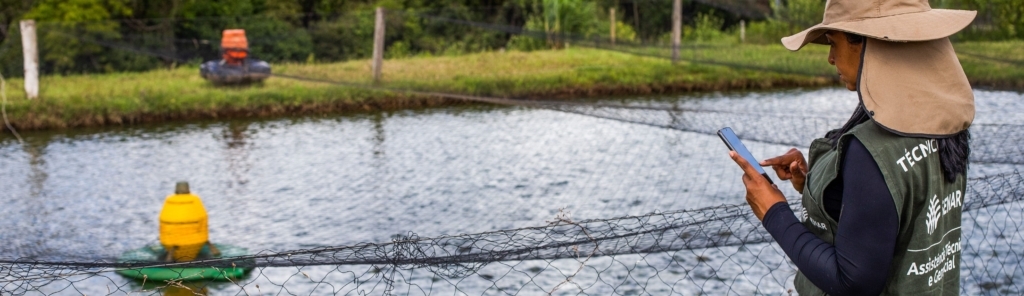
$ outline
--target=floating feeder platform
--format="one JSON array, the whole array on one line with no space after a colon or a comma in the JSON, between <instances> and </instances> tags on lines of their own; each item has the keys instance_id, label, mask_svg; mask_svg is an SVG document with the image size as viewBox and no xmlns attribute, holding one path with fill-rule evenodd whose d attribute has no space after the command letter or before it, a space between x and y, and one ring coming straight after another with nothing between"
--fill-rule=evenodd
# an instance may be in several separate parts
<instances>
[{"instance_id":1,"label":"floating feeder platform","mask_svg":"<svg viewBox=\"0 0 1024 296\"><path fill-rule=\"evenodd\" d=\"M253 268L251 259L230 260L230 257L237 257L249 255L247 249L223 244L214 244L220 252L220 257L213 257L208 247L204 246L195 260L216 259L225 258L232 267L149 267L120 269L115 272L123 276L139 280L152 281L226 281L244 278ZM153 245L127 251L119 258L119 262L126 263L148 264L153 263L168 263L162 260L166 257L166 251L163 246Z\"/></svg>"}]
</instances>

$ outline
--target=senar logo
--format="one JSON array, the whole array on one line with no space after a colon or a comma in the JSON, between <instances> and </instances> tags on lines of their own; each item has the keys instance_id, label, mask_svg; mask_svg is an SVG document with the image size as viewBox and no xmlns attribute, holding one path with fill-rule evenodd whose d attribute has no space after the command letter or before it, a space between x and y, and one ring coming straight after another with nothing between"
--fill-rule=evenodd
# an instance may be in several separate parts
<instances>
[{"instance_id":1,"label":"senar logo","mask_svg":"<svg viewBox=\"0 0 1024 296\"><path fill-rule=\"evenodd\" d=\"M937 227L940 218L950 212L951 210L962 207L962 192L959 190L954 191L942 199L941 204L936 194L930 200L925 221L928 234L932 234Z\"/></svg>"},{"instance_id":2,"label":"senar logo","mask_svg":"<svg viewBox=\"0 0 1024 296\"><path fill-rule=\"evenodd\" d=\"M930 201L928 209L926 216L926 221L927 230L928 234L932 234L937 226L939 218L942 214L939 206L939 202L936 194Z\"/></svg>"},{"instance_id":3,"label":"senar logo","mask_svg":"<svg viewBox=\"0 0 1024 296\"><path fill-rule=\"evenodd\" d=\"M807 211L806 208L803 211L803 219L804 221L808 221L813 225L816 227L827 231L827 226L825 223L816 221L809 216Z\"/></svg>"}]
</instances>

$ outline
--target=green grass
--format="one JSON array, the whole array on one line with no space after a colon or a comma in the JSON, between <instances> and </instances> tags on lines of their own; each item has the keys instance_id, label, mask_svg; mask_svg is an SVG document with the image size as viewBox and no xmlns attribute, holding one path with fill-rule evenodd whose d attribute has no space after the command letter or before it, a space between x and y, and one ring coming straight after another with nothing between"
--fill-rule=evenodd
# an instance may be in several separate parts
<instances>
[{"instance_id":1,"label":"green grass","mask_svg":"<svg viewBox=\"0 0 1024 296\"><path fill-rule=\"evenodd\" d=\"M1019 90L1024 89L1024 41L1006 41L1004 42L975 42L955 44L963 67L973 85Z\"/></svg>"},{"instance_id":2,"label":"green grass","mask_svg":"<svg viewBox=\"0 0 1024 296\"><path fill-rule=\"evenodd\" d=\"M788 73L804 75L830 77L837 71L827 63L828 47L824 46L808 46L796 52L791 52L779 45L741 44L733 42L689 45L683 45L680 49L680 59L692 63L710 65L721 65L739 69L754 69L780 73ZM666 57L671 55L670 49L666 47L660 48L647 48L638 51L622 49L626 52L638 52L644 54Z\"/></svg>"},{"instance_id":3,"label":"green grass","mask_svg":"<svg viewBox=\"0 0 1024 296\"><path fill-rule=\"evenodd\" d=\"M828 75L835 70L826 63L827 47L810 46L794 54L776 45L718 46L683 50L682 63L675 65L664 59L603 50L572 48L567 50L527 52L491 52L452 57L423 57L384 61L382 86L396 88L503 97L570 97L678 92L695 90L760 89L784 86L822 86L836 83ZM21 79L9 79L7 114L18 129L45 129L201 118L244 117L302 113L320 113L368 109L395 109L451 103L442 99L417 97L405 94L272 77L262 84L243 87L216 87L200 78L196 66L186 66L171 70L156 70L148 72L41 77L41 99L29 101L25 99ZM371 84L369 61L362 60L327 64L274 64L275 73L362 84ZM1020 87L1024 72L1020 66L990 59L962 56L964 67L973 82L980 85L996 85ZM983 53L1014 61L1024 60L1020 42L958 44L958 50ZM780 70L784 73L720 66L721 63ZM785 73L820 73L823 77Z\"/></svg>"}]
</instances>

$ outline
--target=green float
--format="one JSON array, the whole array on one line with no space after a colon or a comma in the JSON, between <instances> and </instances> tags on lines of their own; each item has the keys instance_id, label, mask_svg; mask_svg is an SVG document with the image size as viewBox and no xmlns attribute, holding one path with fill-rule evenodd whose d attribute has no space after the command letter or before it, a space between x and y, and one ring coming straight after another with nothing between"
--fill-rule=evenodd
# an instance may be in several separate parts
<instances>
[{"instance_id":1,"label":"green float","mask_svg":"<svg viewBox=\"0 0 1024 296\"><path fill-rule=\"evenodd\" d=\"M149 267L120 269L115 272L123 276L144 281L228 281L242 278L252 270L252 259L230 260L230 257L247 256L248 250L244 248L221 244L214 244L220 252L220 257L213 257L208 247L203 246L196 260L223 258L228 258L228 263L219 265L230 265L235 267ZM159 245L154 245L128 251L123 254L118 261L122 263L148 264L153 263L166 263L162 260L166 255L165 249Z\"/></svg>"}]
</instances>

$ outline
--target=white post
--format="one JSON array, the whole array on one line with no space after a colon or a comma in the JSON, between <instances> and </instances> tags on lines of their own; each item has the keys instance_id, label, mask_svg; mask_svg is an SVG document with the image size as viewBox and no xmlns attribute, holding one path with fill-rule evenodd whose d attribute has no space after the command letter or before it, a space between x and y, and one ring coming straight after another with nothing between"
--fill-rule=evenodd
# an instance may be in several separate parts
<instances>
[{"instance_id":1,"label":"white post","mask_svg":"<svg viewBox=\"0 0 1024 296\"><path fill-rule=\"evenodd\" d=\"M672 23L672 62L677 63L679 59L679 55L681 36L682 7L681 0L673 0Z\"/></svg>"},{"instance_id":2,"label":"white post","mask_svg":"<svg viewBox=\"0 0 1024 296\"><path fill-rule=\"evenodd\" d=\"M616 30L615 32L616 26L616 17L615 13L616 9L614 7L610 8L610 39L611 45L615 45L616 39Z\"/></svg>"},{"instance_id":3,"label":"white post","mask_svg":"<svg viewBox=\"0 0 1024 296\"><path fill-rule=\"evenodd\" d=\"M21 20L20 27L22 39L24 62L24 75L25 89L28 99L34 99L38 98L39 92L39 80L38 61L37 40L34 20Z\"/></svg>"},{"instance_id":4,"label":"white post","mask_svg":"<svg viewBox=\"0 0 1024 296\"><path fill-rule=\"evenodd\" d=\"M372 62L373 78L374 83L380 82L382 64L384 49L384 36L385 32L384 11L383 7L377 7L376 12L373 52Z\"/></svg>"},{"instance_id":5,"label":"white post","mask_svg":"<svg viewBox=\"0 0 1024 296\"><path fill-rule=\"evenodd\" d=\"M745 43L745 22L744 20L740 20L740 39L741 43Z\"/></svg>"}]
</instances>

